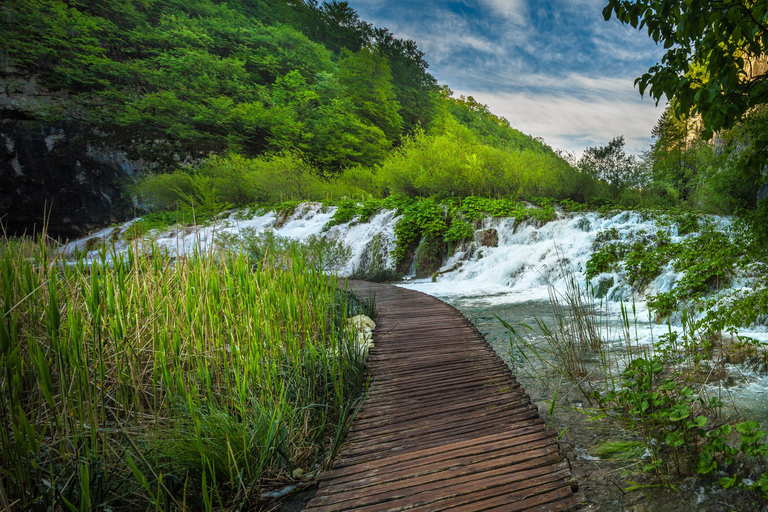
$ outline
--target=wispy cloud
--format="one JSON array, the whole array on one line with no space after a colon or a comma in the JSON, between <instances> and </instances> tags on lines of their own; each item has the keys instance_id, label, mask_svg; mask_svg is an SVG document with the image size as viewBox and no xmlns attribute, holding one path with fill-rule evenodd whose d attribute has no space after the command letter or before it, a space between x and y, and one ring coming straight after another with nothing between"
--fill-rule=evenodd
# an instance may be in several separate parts
<instances>
[{"instance_id":1,"label":"wispy cloud","mask_svg":"<svg viewBox=\"0 0 768 512\"><path fill-rule=\"evenodd\" d=\"M475 99L488 105L493 112L508 119L513 126L525 133L542 137L546 143L554 147L579 154L588 146L604 145L616 136L624 135L628 152L638 154L648 149L649 132L661 113L660 108L656 108L653 102L629 99L609 101L602 101L598 98L583 100L561 95L537 95L525 93L488 93L474 94ZM470 91L455 91L460 94L471 95Z\"/></svg>"},{"instance_id":2,"label":"wispy cloud","mask_svg":"<svg viewBox=\"0 0 768 512\"><path fill-rule=\"evenodd\" d=\"M646 149L650 141L650 131L661 112L652 101L642 100L632 82L659 59L661 52L645 34L625 26L614 20L607 22L602 17L603 0L422 0L418 2L407 0L349 0L365 20L387 27L397 36L415 40L425 53L431 73L458 93L469 95L490 106L492 111L508 118L513 126L527 133L544 138L552 146L571 151L581 150L588 145L604 144L617 135L625 135L628 150L638 153Z\"/></svg>"},{"instance_id":3,"label":"wispy cloud","mask_svg":"<svg viewBox=\"0 0 768 512\"><path fill-rule=\"evenodd\" d=\"M527 6L525 0L479 0L479 3L483 6L491 10L494 14L498 14L504 17L506 20L511 21L515 24L520 25L525 23L527 15Z\"/></svg>"}]
</instances>

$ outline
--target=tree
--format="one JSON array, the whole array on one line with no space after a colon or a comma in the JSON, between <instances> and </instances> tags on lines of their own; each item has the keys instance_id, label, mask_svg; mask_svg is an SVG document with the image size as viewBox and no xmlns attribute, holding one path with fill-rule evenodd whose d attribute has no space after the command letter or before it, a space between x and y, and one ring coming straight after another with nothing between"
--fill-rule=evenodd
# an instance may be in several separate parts
<instances>
[{"instance_id":1,"label":"tree","mask_svg":"<svg viewBox=\"0 0 768 512\"><path fill-rule=\"evenodd\" d=\"M658 102L663 97L676 100L675 115L701 114L706 137L716 131L734 126L749 110L768 101L768 68L765 64L764 52L768 45L768 2L749 0L609 0L602 13L607 21L614 15L622 22L638 29L646 28L650 37L666 49L663 59L635 81L643 95L646 91Z\"/></svg>"},{"instance_id":2,"label":"tree","mask_svg":"<svg viewBox=\"0 0 768 512\"><path fill-rule=\"evenodd\" d=\"M624 150L625 142L623 135L613 139L605 146L588 147L576 165L578 170L598 180L605 180L610 186L612 192L617 195L623 188L641 185L643 178L643 165L633 156L627 156Z\"/></svg>"},{"instance_id":3,"label":"tree","mask_svg":"<svg viewBox=\"0 0 768 512\"><path fill-rule=\"evenodd\" d=\"M650 133L655 140L651 146L650 154L652 165L652 173L654 182L663 182L674 187L682 200L690 200L700 184L699 176L703 167L712 151L708 145L699 139L696 120L678 118L674 112L674 106L669 104Z\"/></svg>"},{"instance_id":4,"label":"tree","mask_svg":"<svg viewBox=\"0 0 768 512\"><path fill-rule=\"evenodd\" d=\"M339 63L338 77L340 82L347 90L347 96L354 105L358 115L383 132L390 141L394 142L398 140L401 134L402 126L402 119L399 114L400 106L396 100L394 88L391 82L392 75L386 57L371 47L365 47L355 54L345 49L343 53L344 57Z\"/></svg>"},{"instance_id":5,"label":"tree","mask_svg":"<svg viewBox=\"0 0 768 512\"><path fill-rule=\"evenodd\" d=\"M373 30L374 45L377 50L386 57L391 71L393 84L397 100L401 108L399 113L402 118L404 131L409 134L420 128L425 128L433 118L435 113L435 104L432 97L438 91L437 80L427 72L428 64L424 59L424 53L420 51L414 41L395 38L387 29L378 28Z\"/></svg>"}]
</instances>

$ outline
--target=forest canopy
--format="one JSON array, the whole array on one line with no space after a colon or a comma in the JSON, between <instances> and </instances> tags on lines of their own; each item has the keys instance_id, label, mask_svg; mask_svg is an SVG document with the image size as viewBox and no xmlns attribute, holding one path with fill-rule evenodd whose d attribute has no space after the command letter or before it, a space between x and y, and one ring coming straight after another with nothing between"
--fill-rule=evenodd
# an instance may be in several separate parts
<instances>
[{"instance_id":1,"label":"forest canopy","mask_svg":"<svg viewBox=\"0 0 768 512\"><path fill-rule=\"evenodd\" d=\"M470 96L456 98L447 86L439 87L415 41L397 39L390 31L364 22L346 2L301 0L192 0L187 2L150 0L9 0L0 7L0 24L10 65L33 75L49 90L65 93L72 103L49 108L46 118L76 117L92 126L99 139L126 149L129 156L153 163L154 175L130 190L165 210L180 203L222 205L293 198L328 198L353 193L427 195L507 194L521 197L547 193L559 198L584 196L562 178L576 173L544 142L522 133ZM214 195L209 201L200 196L204 191Z\"/></svg>"},{"instance_id":2,"label":"forest canopy","mask_svg":"<svg viewBox=\"0 0 768 512\"><path fill-rule=\"evenodd\" d=\"M3 35L6 56L12 65L36 75L48 89L69 93L84 120L121 140L130 139L133 156L169 164L181 154L190 159L230 151L249 156L286 150L299 151L323 171L333 173L348 165L374 163L404 135L431 122L437 85L414 41L396 39L392 34L362 21L346 2L317 3L286 0L221 2L217 0L166 1L150 0L9 0L0 7L0 30ZM51 108L50 117L64 114Z\"/></svg>"}]
</instances>

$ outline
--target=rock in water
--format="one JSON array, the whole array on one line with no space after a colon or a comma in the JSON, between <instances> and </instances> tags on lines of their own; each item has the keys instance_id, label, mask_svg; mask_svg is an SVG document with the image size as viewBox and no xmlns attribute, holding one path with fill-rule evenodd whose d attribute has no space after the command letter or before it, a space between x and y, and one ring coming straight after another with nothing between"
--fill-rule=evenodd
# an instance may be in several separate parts
<instances>
[{"instance_id":1,"label":"rock in water","mask_svg":"<svg viewBox=\"0 0 768 512\"><path fill-rule=\"evenodd\" d=\"M498 232L495 228L492 228L481 231L479 234L479 245L487 247L497 247L499 240Z\"/></svg>"}]
</instances>

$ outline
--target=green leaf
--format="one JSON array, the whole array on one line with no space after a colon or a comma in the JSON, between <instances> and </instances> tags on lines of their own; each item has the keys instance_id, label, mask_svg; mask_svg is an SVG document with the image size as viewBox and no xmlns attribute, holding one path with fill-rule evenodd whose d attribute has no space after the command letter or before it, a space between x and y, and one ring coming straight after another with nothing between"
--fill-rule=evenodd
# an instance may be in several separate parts
<instances>
[{"instance_id":1,"label":"green leaf","mask_svg":"<svg viewBox=\"0 0 768 512\"><path fill-rule=\"evenodd\" d=\"M690 407L683 405L679 405L670 413L669 418L672 421L680 421L686 418L690 415Z\"/></svg>"}]
</instances>

